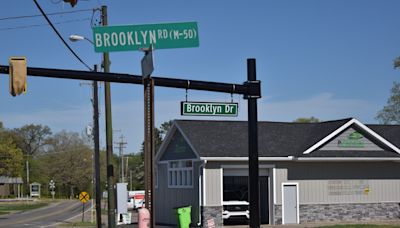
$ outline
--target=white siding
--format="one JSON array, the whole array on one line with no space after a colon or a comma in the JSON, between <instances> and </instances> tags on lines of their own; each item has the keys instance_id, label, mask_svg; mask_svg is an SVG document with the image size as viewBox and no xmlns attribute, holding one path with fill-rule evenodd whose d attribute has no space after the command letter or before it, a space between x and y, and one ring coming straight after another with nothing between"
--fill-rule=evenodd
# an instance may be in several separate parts
<instances>
[{"instance_id":1,"label":"white siding","mask_svg":"<svg viewBox=\"0 0 400 228\"><path fill-rule=\"evenodd\" d=\"M205 198L205 206L221 206L222 202L221 196L222 190L222 169L220 168L209 168L205 169L205 186L206 188L205 193L206 191Z\"/></svg>"},{"instance_id":2,"label":"white siding","mask_svg":"<svg viewBox=\"0 0 400 228\"><path fill-rule=\"evenodd\" d=\"M282 182L287 182L287 169L280 168L276 168L275 171L275 175L277 175L273 178L275 178L275 200L276 204L281 205L282 199Z\"/></svg>"}]
</instances>

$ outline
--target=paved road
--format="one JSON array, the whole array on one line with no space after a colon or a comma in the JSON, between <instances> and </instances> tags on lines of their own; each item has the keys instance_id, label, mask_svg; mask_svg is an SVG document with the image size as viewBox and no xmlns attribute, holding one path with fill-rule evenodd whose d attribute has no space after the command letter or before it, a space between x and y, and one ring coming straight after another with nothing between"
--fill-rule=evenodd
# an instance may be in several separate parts
<instances>
[{"instance_id":1,"label":"paved road","mask_svg":"<svg viewBox=\"0 0 400 228\"><path fill-rule=\"evenodd\" d=\"M56 227L58 223L71 218L82 214L82 203L77 200L65 200L57 203L53 203L46 207L33 210L5 215L0 216L0 227L15 228L21 228L25 227L34 228L47 228ZM91 205L89 201L85 206L85 210L89 209Z\"/></svg>"}]
</instances>

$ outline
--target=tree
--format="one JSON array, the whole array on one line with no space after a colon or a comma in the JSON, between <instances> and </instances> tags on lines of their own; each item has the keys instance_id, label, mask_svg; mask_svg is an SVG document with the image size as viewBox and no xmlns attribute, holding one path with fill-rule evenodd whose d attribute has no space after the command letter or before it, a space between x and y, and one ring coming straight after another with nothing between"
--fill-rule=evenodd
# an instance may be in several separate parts
<instances>
[{"instance_id":1,"label":"tree","mask_svg":"<svg viewBox=\"0 0 400 228\"><path fill-rule=\"evenodd\" d=\"M400 67L400 57L397 57L394 61L394 67L395 69L399 67Z\"/></svg>"},{"instance_id":2,"label":"tree","mask_svg":"<svg viewBox=\"0 0 400 228\"><path fill-rule=\"evenodd\" d=\"M14 129L13 131L16 135L18 137L17 141L17 145L21 148L25 155L32 156L39 152L40 149L47 145L48 141L47 142L48 137L52 134L51 129L47 126L30 124L28 125L24 125L23 127Z\"/></svg>"},{"instance_id":3,"label":"tree","mask_svg":"<svg viewBox=\"0 0 400 228\"><path fill-rule=\"evenodd\" d=\"M143 154L133 154L128 157L128 162L129 166L128 168L129 172L128 175L129 185L129 189L136 190L145 188L144 187L144 161Z\"/></svg>"},{"instance_id":4,"label":"tree","mask_svg":"<svg viewBox=\"0 0 400 228\"><path fill-rule=\"evenodd\" d=\"M387 103L383 108L383 109L379 111L376 117L376 119L380 122L384 124L400 124L400 83L394 82L391 90L391 94L388 100L387 99Z\"/></svg>"},{"instance_id":5,"label":"tree","mask_svg":"<svg viewBox=\"0 0 400 228\"><path fill-rule=\"evenodd\" d=\"M299 118L293 121L293 122L302 123L317 123L321 121L319 119L312 116L309 118Z\"/></svg>"},{"instance_id":6,"label":"tree","mask_svg":"<svg viewBox=\"0 0 400 228\"><path fill-rule=\"evenodd\" d=\"M84 140L80 137L78 133L62 131L49 138L48 153L40 157L40 165L37 166L35 177L46 183L52 179L54 180L59 190L64 195L74 197L74 195L80 191L91 191L92 175L92 151L90 147L85 144Z\"/></svg>"},{"instance_id":7,"label":"tree","mask_svg":"<svg viewBox=\"0 0 400 228\"><path fill-rule=\"evenodd\" d=\"M163 140L165 136L171 127L173 123L173 120L168 120L170 121L167 121L161 124L161 125L159 130Z\"/></svg>"},{"instance_id":8,"label":"tree","mask_svg":"<svg viewBox=\"0 0 400 228\"><path fill-rule=\"evenodd\" d=\"M18 148L16 146L13 141L11 137L5 137L5 134L2 133L0 139L0 176L4 175L5 176L18 177L20 176L22 171L23 171L23 158L22 151Z\"/></svg>"},{"instance_id":9,"label":"tree","mask_svg":"<svg viewBox=\"0 0 400 228\"><path fill-rule=\"evenodd\" d=\"M128 171L129 169L132 174L132 182L134 183L129 183L131 184L133 189L143 189L144 187L144 142L143 142L139 153L131 155L129 159L129 166ZM155 141L155 153L157 153L164 139L164 138L168 131L171 127L173 123L172 119L163 123L162 123L160 127L154 129Z\"/></svg>"}]
</instances>

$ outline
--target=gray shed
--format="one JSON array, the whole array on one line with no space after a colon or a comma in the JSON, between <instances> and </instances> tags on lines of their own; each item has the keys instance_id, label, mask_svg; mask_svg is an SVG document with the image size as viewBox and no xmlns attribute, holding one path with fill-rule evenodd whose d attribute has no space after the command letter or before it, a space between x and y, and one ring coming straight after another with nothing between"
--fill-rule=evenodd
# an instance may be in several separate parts
<instances>
[{"instance_id":1,"label":"gray shed","mask_svg":"<svg viewBox=\"0 0 400 228\"><path fill-rule=\"evenodd\" d=\"M20 177L16 177L0 176L0 196L5 197L12 195L19 197L21 196L21 186L23 183L22 178Z\"/></svg>"}]
</instances>

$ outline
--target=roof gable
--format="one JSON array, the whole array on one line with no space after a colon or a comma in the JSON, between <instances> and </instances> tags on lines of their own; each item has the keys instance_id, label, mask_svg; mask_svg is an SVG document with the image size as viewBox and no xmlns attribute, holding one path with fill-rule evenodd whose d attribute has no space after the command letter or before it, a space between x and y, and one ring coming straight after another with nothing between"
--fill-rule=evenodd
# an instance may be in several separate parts
<instances>
[{"instance_id":1,"label":"roof gable","mask_svg":"<svg viewBox=\"0 0 400 228\"><path fill-rule=\"evenodd\" d=\"M365 147L361 148L357 148L356 149L357 145L350 146L352 140L353 144L355 142L363 143L364 144L372 140L379 144L392 150L398 154L400 154L400 149L390 142L378 134L370 128L353 118L319 141L313 145L303 152L304 155L309 154L315 151L320 150L321 147L325 149L322 150L329 150L321 146L326 145L329 149L329 142L335 143L335 140L338 147L334 148L336 151L341 150L365 150ZM360 140L354 138L359 137L365 138L366 135L369 140ZM347 143L343 143L343 137L353 137L351 138L347 138ZM378 146L369 148L375 152ZM346 130L354 128L359 130L355 131L353 130L346 131ZM356 131L359 134L355 134ZM340 145L338 145L340 140ZM337 141L335 139L336 137Z\"/></svg>"},{"instance_id":2,"label":"roof gable","mask_svg":"<svg viewBox=\"0 0 400 228\"><path fill-rule=\"evenodd\" d=\"M339 134L327 143L317 150L322 151L344 151L348 150L357 151L384 151L382 143L372 141L376 141L368 135L361 131L351 126Z\"/></svg>"},{"instance_id":3,"label":"roof gable","mask_svg":"<svg viewBox=\"0 0 400 228\"><path fill-rule=\"evenodd\" d=\"M172 160L191 159L195 159L199 157L189 142L176 125L177 124L173 124L160 148L155 160Z\"/></svg>"}]
</instances>

